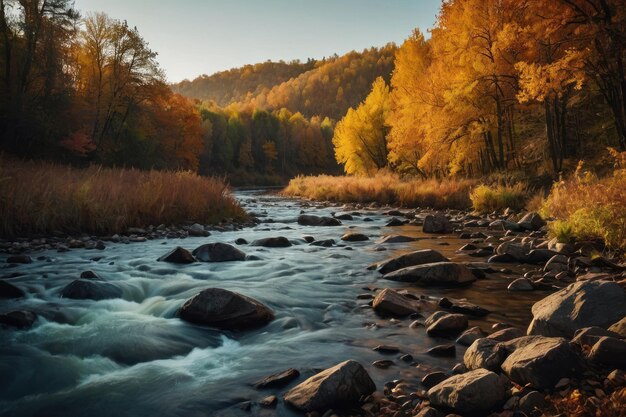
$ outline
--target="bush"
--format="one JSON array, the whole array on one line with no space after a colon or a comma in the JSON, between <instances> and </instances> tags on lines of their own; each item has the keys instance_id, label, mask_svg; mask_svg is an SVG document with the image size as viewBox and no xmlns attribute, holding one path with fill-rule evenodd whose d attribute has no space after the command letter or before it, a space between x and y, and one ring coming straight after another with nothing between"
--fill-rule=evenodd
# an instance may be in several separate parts
<instances>
[{"instance_id":1,"label":"bush","mask_svg":"<svg viewBox=\"0 0 626 417\"><path fill-rule=\"evenodd\" d=\"M24 162L0 158L0 236L11 237L58 232L73 233L108 234L124 232L128 227L164 224L178 224L188 221L203 223L215 223L224 218L244 219L245 213L228 191L227 185L220 179L202 177L190 172L144 171L133 169L115 169L93 166L86 169L80 169L40 162Z\"/></svg>"},{"instance_id":2,"label":"bush","mask_svg":"<svg viewBox=\"0 0 626 417\"><path fill-rule=\"evenodd\" d=\"M524 184L520 183L513 185L500 185L494 186L480 185L471 191L470 196L473 208L477 211L482 212L490 212L509 208L517 210L522 209L527 199L527 191Z\"/></svg>"}]
</instances>

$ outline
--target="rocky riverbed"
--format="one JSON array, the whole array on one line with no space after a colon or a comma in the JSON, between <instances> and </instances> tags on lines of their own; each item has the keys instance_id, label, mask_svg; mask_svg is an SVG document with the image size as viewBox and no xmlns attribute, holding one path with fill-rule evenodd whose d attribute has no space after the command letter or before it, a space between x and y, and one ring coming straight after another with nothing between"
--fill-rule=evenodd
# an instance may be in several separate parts
<instances>
[{"instance_id":1,"label":"rocky riverbed","mask_svg":"<svg viewBox=\"0 0 626 417\"><path fill-rule=\"evenodd\" d=\"M558 401L578 393L583 402L616 402L623 412L626 298L624 264L595 254L599 248L595 241L566 246L545 238L545 222L535 214L509 212L484 216L458 211L403 210L387 207L314 203L249 191L236 194L254 221L244 227L154 226L111 237L55 237L2 242L0 278L0 415L140 416L144 415L189 416L256 415L260 416L335 415L443 416L450 412L462 415L541 415L534 409L556 409Z\"/></svg>"}]
</instances>

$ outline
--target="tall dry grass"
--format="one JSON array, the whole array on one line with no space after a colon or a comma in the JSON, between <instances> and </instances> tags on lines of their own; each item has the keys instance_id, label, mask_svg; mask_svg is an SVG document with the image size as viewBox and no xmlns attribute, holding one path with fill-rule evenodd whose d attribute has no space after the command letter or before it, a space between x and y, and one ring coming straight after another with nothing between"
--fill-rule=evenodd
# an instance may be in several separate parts
<instances>
[{"instance_id":1,"label":"tall dry grass","mask_svg":"<svg viewBox=\"0 0 626 417\"><path fill-rule=\"evenodd\" d=\"M208 224L217 222L224 218L243 219L245 213L230 194L224 180L202 177L190 172L140 171L133 169L116 169L97 167L81 169L47 163L17 161L0 157L0 236L13 237L34 234L44 234L58 231L68 233L112 234L125 231L128 227L164 224L178 224L188 221Z\"/></svg>"},{"instance_id":2,"label":"tall dry grass","mask_svg":"<svg viewBox=\"0 0 626 417\"><path fill-rule=\"evenodd\" d=\"M550 225L552 235L564 240L570 237L581 239L603 239L608 248L626 251L626 153L614 153L617 167L611 176L600 178L590 172L584 171L581 163L573 176L554 185L542 208L542 213L547 216L552 216L560 220Z\"/></svg>"},{"instance_id":3,"label":"tall dry grass","mask_svg":"<svg viewBox=\"0 0 626 417\"><path fill-rule=\"evenodd\" d=\"M470 207L469 191L475 185L475 181L466 179L458 180L445 179L441 180L432 179L424 180L401 180L396 174L380 173L373 177L335 176L324 175L314 176L299 176L291 180L283 192L285 195L302 197L317 200L325 200L348 203L365 203L374 202L382 204L395 204L405 207L457 208L462 209Z\"/></svg>"},{"instance_id":4,"label":"tall dry grass","mask_svg":"<svg viewBox=\"0 0 626 417\"><path fill-rule=\"evenodd\" d=\"M492 211L503 210L507 208L518 210L524 208L528 197L529 193L525 184L520 182L515 184L509 185L510 184L492 186L484 185L480 185L473 189L470 194L470 198L474 209L483 213Z\"/></svg>"}]
</instances>

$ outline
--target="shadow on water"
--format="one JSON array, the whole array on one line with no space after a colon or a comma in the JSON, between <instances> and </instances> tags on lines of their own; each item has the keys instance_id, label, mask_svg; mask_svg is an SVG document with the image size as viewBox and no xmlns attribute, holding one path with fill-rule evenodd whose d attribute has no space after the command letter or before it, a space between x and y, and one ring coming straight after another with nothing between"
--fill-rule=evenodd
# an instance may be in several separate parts
<instances>
[{"instance_id":1,"label":"shadow on water","mask_svg":"<svg viewBox=\"0 0 626 417\"><path fill-rule=\"evenodd\" d=\"M434 358L424 352L431 347L450 340L427 337L423 328L409 329L410 319L391 320L377 316L357 295L365 292L364 287L403 288L407 285L384 280L367 266L390 256L422 248L435 248L454 260L472 262L477 260L456 252L467 241L453 237L435 238L423 235L419 226L383 227L390 218L379 211L367 211L368 223L360 215L338 227L305 227L295 223L300 210L327 216L338 209L303 207L299 201L251 191L238 191L236 195L247 210L274 220L246 230L214 233L209 237L150 241L138 244L110 244L95 262L93 250L75 250L62 254L54 252L36 254L51 258L7 270L23 274L9 280L29 293L25 299L14 301L0 300L0 310L31 309L41 317L30 330L0 329L0 416L120 416L297 415L279 402L277 410L266 410L254 405L250 412L244 412L238 404L244 401L257 401L272 393L279 396L285 389L256 391L251 384L267 375L293 366L303 374L293 385L320 369L351 358L359 361L367 368L379 389L392 378L420 376L432 369L447 369L462 358L464 348L457 344L457 358ZM221 287L256 298L273 309L277 319L264 328L246 332L222 332L185 323L176 317L176 311L184 301L206 287ZM530 320L530 307L543 293L513 294L505 290L511 274L496 272L466 288L444 289L412 288L415 293L436 297L464 298L494 312L483 319L473 319L470 323L488 329L492 323L502 321L522 327ZM158 257L177 245L192 249L202 244L218 241L232 243L239 238L251 240L272 236L284 236L296 243L293 247L271 249L241 245L242 250L261 259L256 261L171 265L155 262ZM123 288L123 298L95 302L59 298L60 290L88 269ZM328 248L308 246L301 237L309 234L317 239L338 239L348 230L367 234L371 239ZM389 233L423 238L415 242L379 245L376 241ZM371 349L380 343L400 346L401 354L384 356ZM386 370L370 366L378 359L394 359L395 365ZM418 366L396 360L402 353L411 353ZM518 273L526 271L520 267L507 265Z\"/></svg>"}]
</instances>

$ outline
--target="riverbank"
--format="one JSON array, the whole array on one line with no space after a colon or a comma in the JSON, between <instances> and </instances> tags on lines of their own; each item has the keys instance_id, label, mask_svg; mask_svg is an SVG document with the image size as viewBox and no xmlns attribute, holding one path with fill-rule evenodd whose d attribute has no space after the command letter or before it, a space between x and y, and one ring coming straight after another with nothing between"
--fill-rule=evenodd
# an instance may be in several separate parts
<instances>
[{"instance_id":1,"label":"riverbank","mask_svg":"<svg viewBox=\"0 0 626 417\"><path fill-rule=\"evenodd\" d=\"M102 237L125 233L131 228L147 228L151 225L159 230L169 225L214 224L246 220L246 214L237 203L223 179L203 177L190 172L158 171L142 171L133 169L107 168L96 166L83 169L42 162L22 161L2 157L0 163L0 236L4 238L22 238L30 236L93 235Z\"/></svg>"}]
</instances>

